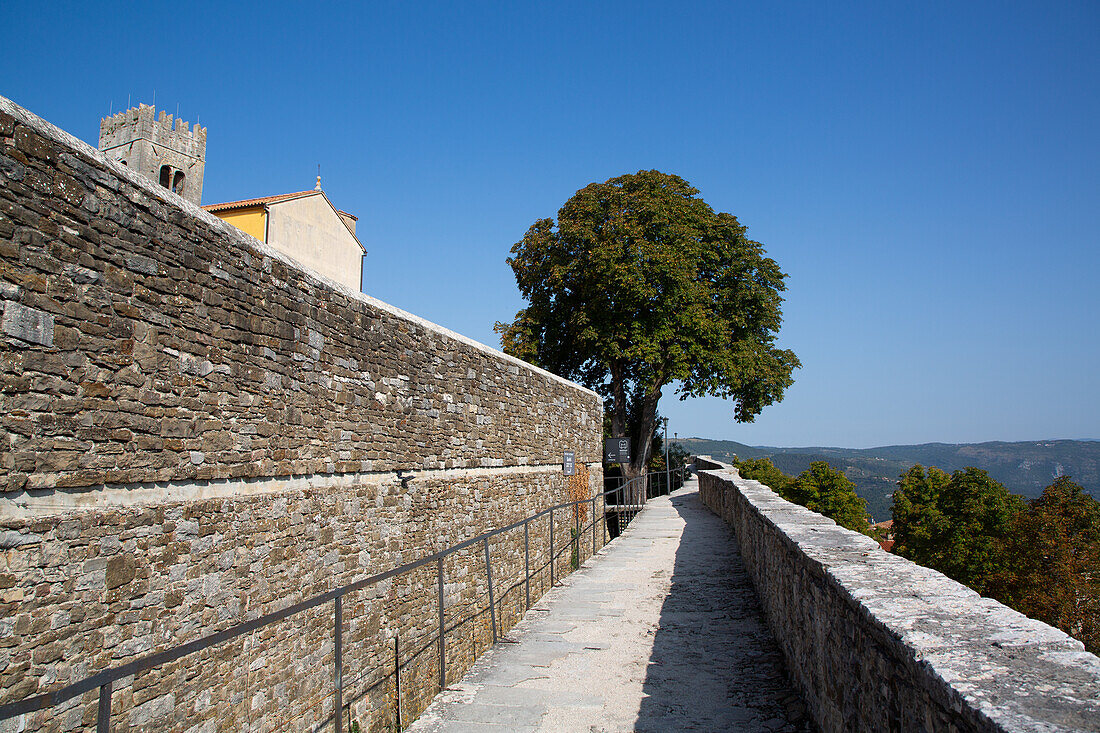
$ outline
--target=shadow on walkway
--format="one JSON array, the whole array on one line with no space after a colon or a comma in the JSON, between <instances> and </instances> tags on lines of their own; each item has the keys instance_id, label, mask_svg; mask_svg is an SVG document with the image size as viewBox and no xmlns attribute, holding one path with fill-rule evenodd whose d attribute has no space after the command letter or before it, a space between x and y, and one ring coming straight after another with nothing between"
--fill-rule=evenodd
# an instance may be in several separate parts
<instances>
[{"instance_id":1,"label":"shadow on walkway","mask_svg":"<svg viewBox=\"0 0 1100 733\"><path fill-rule=\"evenodd\" d=\"M671 503L686 524L676 556L669 594L664 600L643 687L644 695L635 726L637 732L754 730L763 731L813 731L800 698L787 679L782 655L765 623L758 598L742 562L736 539L724 522L704 507L696 490L672 495Z\"/></svg>"}]
</instances>

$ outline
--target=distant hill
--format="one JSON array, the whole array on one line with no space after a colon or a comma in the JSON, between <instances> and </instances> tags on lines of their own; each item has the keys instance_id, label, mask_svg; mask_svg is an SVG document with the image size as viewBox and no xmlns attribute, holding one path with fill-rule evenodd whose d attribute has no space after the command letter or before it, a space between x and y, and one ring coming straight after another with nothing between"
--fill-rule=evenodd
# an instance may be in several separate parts
<instances>
[{"instance_id":1,"label":"distant hill","mask_svg":"<svg viewBox=\"0 0 1100 733\"><path fill-rule=\"evenodd\" d=\"M1059 476L1068 475L1095 497L1100 498L1100 440L1055 440L1032 442L993 442L973 444L951 444L937 443L858 449L823 447L790 448L750 446L735 442L695 438L676 439L692 454L708 454L719 460L731 460L734 455L744 458L768 457L784 473L796 475L806 469L812 461L823 460L840 469L856 484L858 494L868 502L868 510L876 520L889 519L892 494L899 476L914 465L935 466L949 473L970 466L982 469L1013 492L1028 497L1036 497Z\"/></svg>"}]
</instances>

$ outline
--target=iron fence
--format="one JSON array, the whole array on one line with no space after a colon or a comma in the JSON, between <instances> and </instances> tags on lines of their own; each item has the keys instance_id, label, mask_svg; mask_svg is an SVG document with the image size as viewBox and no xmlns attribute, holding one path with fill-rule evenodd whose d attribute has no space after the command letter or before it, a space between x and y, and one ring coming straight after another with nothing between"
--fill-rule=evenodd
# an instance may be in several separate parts
<instances>
[{"instance_id":1,"label":"iron fence","mask_svg":"<svg viewBox=\"0 0 1100 733\"><path fill-rule=\"evenodd\" d=\"M503 613L503 599L523 586L525 611L531 607L531 580L549 568L550 586L556 585L555 566L566 551L573 553L572 568L579 566L582 541L588 542L587 531L591 530L592 555L598 551L598 536L602 533L603 545L609 541L608 516L613 513L620 530L636 516L649 498L668 493L682 485L687 468L620 481L616 486L590 498L556 504L515 522L489 531L419 559L367 577L209 635L104 670L56 690L0 705L0 722L50 708L98 688L96 733L110 732L113 688L115 682L229 641L317 607L331 603L334 658L332 697L334 730L343 731L345 716L343 654L343 599L347 595L435 563L436 577L437 628L428 640L420 639L403 663L399 633L394 638L395 715L399 730L403 725L401 706L401 674L414 660L435 645L438 655L438 689L445 689L447 671L446 636L482 612L478 611L447 625L445 610L445 558L457 552L481 545L486 575L486 591L475 600L475 608L487 594L493 644L499 640L498 605ZM522 527L524 534L524 576L505 589L494 589L489 539ZM531 526L546 516L549 522L549 556L533 565L531 554ZM567 542L555 537L555 512L573 510L574 524ZM591 522L582 521L580 507L591 505ZM382 678L364 689L360 698L390 676L386 670Z\"/></svg>"}]
</instances>

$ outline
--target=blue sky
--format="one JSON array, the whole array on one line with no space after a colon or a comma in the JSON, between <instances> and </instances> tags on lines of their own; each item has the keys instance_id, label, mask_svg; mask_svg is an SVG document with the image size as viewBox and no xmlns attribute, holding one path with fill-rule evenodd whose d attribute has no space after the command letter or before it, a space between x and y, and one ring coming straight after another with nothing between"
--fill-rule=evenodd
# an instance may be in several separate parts
<instances>
[{"instance_id":1,"label":"blue sky","mask_svg":"<svg viewBox=\"0 0 1100 733\"><path fill-rule=\"evenodd\" d=\"M94 145L100 118L140 100L209 127L204 203L312 189L318 163L332 202L356 214L367 255L366 292L486 343L498 344L491 327L523 306L505 257L527 227L590 182L649 168L680 174L716 209L736 214L790 276L781 342L804 362L787 397L750 424L734 423L731 406L717 400L661 401L672 432L759 444L865 446L916 442L1100 438L1100 58L1100 3L387 3L383 4L59 3L0 4L0 22L8 31L0 51L0 93Z\"/></svg>"}]
</instances>

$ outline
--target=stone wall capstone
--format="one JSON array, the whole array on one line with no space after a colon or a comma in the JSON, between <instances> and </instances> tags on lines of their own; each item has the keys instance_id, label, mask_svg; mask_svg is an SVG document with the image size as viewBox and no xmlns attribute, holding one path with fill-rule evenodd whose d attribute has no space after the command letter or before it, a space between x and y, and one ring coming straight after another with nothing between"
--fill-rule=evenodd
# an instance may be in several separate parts
<instances>
[{"instance_id":1,"label":"stone wall capstone","mask_svg":"<svg viewBox=\"0 0 1100 733\"><path fill-rule=\"evenodd\" d=\"M560 460L565 449L591 468L591 492L601 487L602 402L597 394L409 314L326 280L0 97L0 647L0 706L59 688L99 671L195 639L450 546L568 499ZM329 604L117 683L112 696L113 731L325 730L333 721L333 607ZM431 566L344 598L344 716L369 731L391 729L399 702L405 722L424 706L438 686L436 568ZM444 564L447 679L455 679L492 642L482 547L449 555ZM500 625L506 630L524 611L524 531L494 536L489 550ZM73 731L95 726L95 689L55 708L0 722L0 731ZM534 598L548 588L549 522L545 517L529 526ZM557 512L555 573L569 573L572 516ZM579 542L580 562L603 542Z\"/></svg>"},{"instance_id":2,"label":"stone wall capstone","mask_svg":"<svg viewBox=\"0 0 1100 733\"><path fill-rule=\"evenodd\" d=\"M762 483L741 478L734 467L703 457L696 459L703 502L731 525L765 611L766 619L784 652L791 675L817 724L825 731L1100 731L1100 659L1084 650L1083 644L1057 629L1027 617L940 574L885 551L869 537L837 526L831 519L784 500Z\"/></svg>"}]
</instances>

